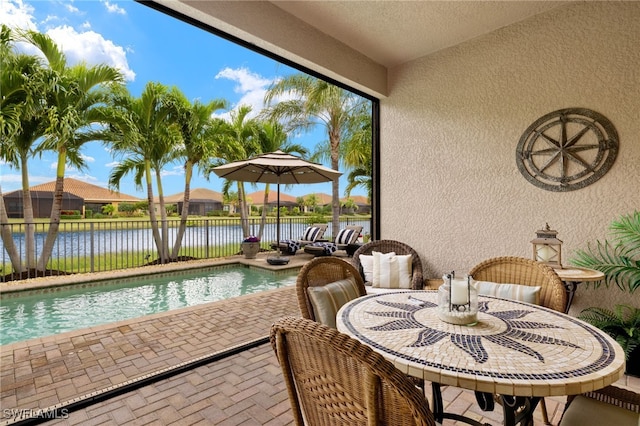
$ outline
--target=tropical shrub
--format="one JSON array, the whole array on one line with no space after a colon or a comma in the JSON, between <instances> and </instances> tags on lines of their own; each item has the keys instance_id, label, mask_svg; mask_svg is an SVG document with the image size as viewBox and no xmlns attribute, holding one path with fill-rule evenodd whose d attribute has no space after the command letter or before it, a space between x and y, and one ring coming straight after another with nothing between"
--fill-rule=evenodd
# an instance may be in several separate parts
<instances>
[{"instance_id":1,"label":"tropical shrub","mask_svg":"<svg viewBox=\"0 0 640 426\"><path fill-rule=\"evenodd\" d=\"M595 247L589 244L587 250L578 250L572 262L575 265L602 271L605 275L605 283L608 287L612 284L616 285L619 289L633 293L640 287L640 210L631 214L622 216L610 224L611 240L596 241ZM600 283L595 283L597 288Z\"/></svg>"}]
</instances>

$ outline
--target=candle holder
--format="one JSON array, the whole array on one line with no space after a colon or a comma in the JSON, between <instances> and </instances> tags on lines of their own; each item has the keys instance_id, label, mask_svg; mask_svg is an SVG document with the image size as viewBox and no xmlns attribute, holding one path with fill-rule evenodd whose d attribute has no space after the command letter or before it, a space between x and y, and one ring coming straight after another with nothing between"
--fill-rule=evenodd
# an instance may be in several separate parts
<instances>
[{"instance_id":1,"label":"candle holder","mask_svg":"<svg viewBox=\"0 0 640 426\"><path fill-rule=\"evenodd\" d=\"M455 272L452 272L443 276L444 283L439 287L438 294L438 317L445 322L458 325L473 325L477 323L478 301L477 289L473 283L473 277L468 275L463 279L455 279Z\"/></svg>"}]
</instances>

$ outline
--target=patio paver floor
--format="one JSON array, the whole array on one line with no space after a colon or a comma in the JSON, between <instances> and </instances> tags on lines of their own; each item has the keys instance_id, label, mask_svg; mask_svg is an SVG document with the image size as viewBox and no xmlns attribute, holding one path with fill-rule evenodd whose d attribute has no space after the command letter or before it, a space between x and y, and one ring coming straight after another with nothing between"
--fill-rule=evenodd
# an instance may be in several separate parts
<instances>
[{"instance_id":1,"label":"patio paver floor","mask_svg":"<svg viewBox=\"0 0 640 426\"><path fill-rule=\"evenodd\" d=\"M0 404L3 415L0 424L12 423L8 410L42 409L134 380L142 375L162 370L239 345L265 338L275 319L288 315L299 316L294 287L289 287L227 300L39 339L0 346ZM280 370L269 343L245 350L226 358L200 366L72 412L67 418L50 421L46 424L75 425L286 425L293 424L288 398ZM497 425L501 420L500 408L489 414L478 409L472 392L446 386L443 390L445 409ZM564 397L547 398L547 406L552 424L558 423L565 401ZM626 376L622 383L640 392L640 379ZM536 409L535 424L542 424L540 411ZM303 263L310 258L297 255L294 261ZM445 426L457 423L445 421Z\"/></svg>"}]
</instances>

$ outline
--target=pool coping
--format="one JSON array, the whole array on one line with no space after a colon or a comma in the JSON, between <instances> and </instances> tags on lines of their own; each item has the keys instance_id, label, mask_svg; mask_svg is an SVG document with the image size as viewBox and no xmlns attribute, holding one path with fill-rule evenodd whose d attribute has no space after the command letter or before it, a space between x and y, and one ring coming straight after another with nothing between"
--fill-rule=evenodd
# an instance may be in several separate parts
<instances>
[{"instance_id":1,"label":"pool coping","mask_svg":"<svg viewBox=\"0 0 640 426\"><path fill-rule=\"evenodd\" d=\"M218 266L238 264L263 269L274 272L281 272L293 269L298 269L309 260L310 256L301 253L295 256L291 256L289 264L280 266L270 265L266 259L274 253L261 253L254 259L247 259L242 256L234 256L223 258L194 260L157 265L151 265L134 268L106 271L82 273L67 275L40 277L17 281L13 281L0 283L0 298L4 298L11 293L18 293L79 284L85 284L101 282L116 279L129 279L143 276L158 275L202 269Z\"/></svg>"}]
</instances>

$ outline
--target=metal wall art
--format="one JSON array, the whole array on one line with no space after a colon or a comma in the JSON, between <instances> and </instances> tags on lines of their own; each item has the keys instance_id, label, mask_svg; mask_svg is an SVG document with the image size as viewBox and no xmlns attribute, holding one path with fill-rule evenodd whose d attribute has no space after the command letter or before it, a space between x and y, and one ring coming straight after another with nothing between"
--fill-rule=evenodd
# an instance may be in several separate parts
<instances>
[{"instance_id":1,"label":"metal wall art","mask_svg":"<svg viewBox=\"0 0 640 426\"><path fill-rule=\"evenodd\" d=\"M516 161L518 169L531 184L546 190L560 192L570 191L586 187L599 179L607 173L614 163L618 150L618 135L613 125L606 117L592 110L579 108L569 108L552 112L541 117L527 128L520 139L516 152Z\"/></svg>"}]
</instances>

